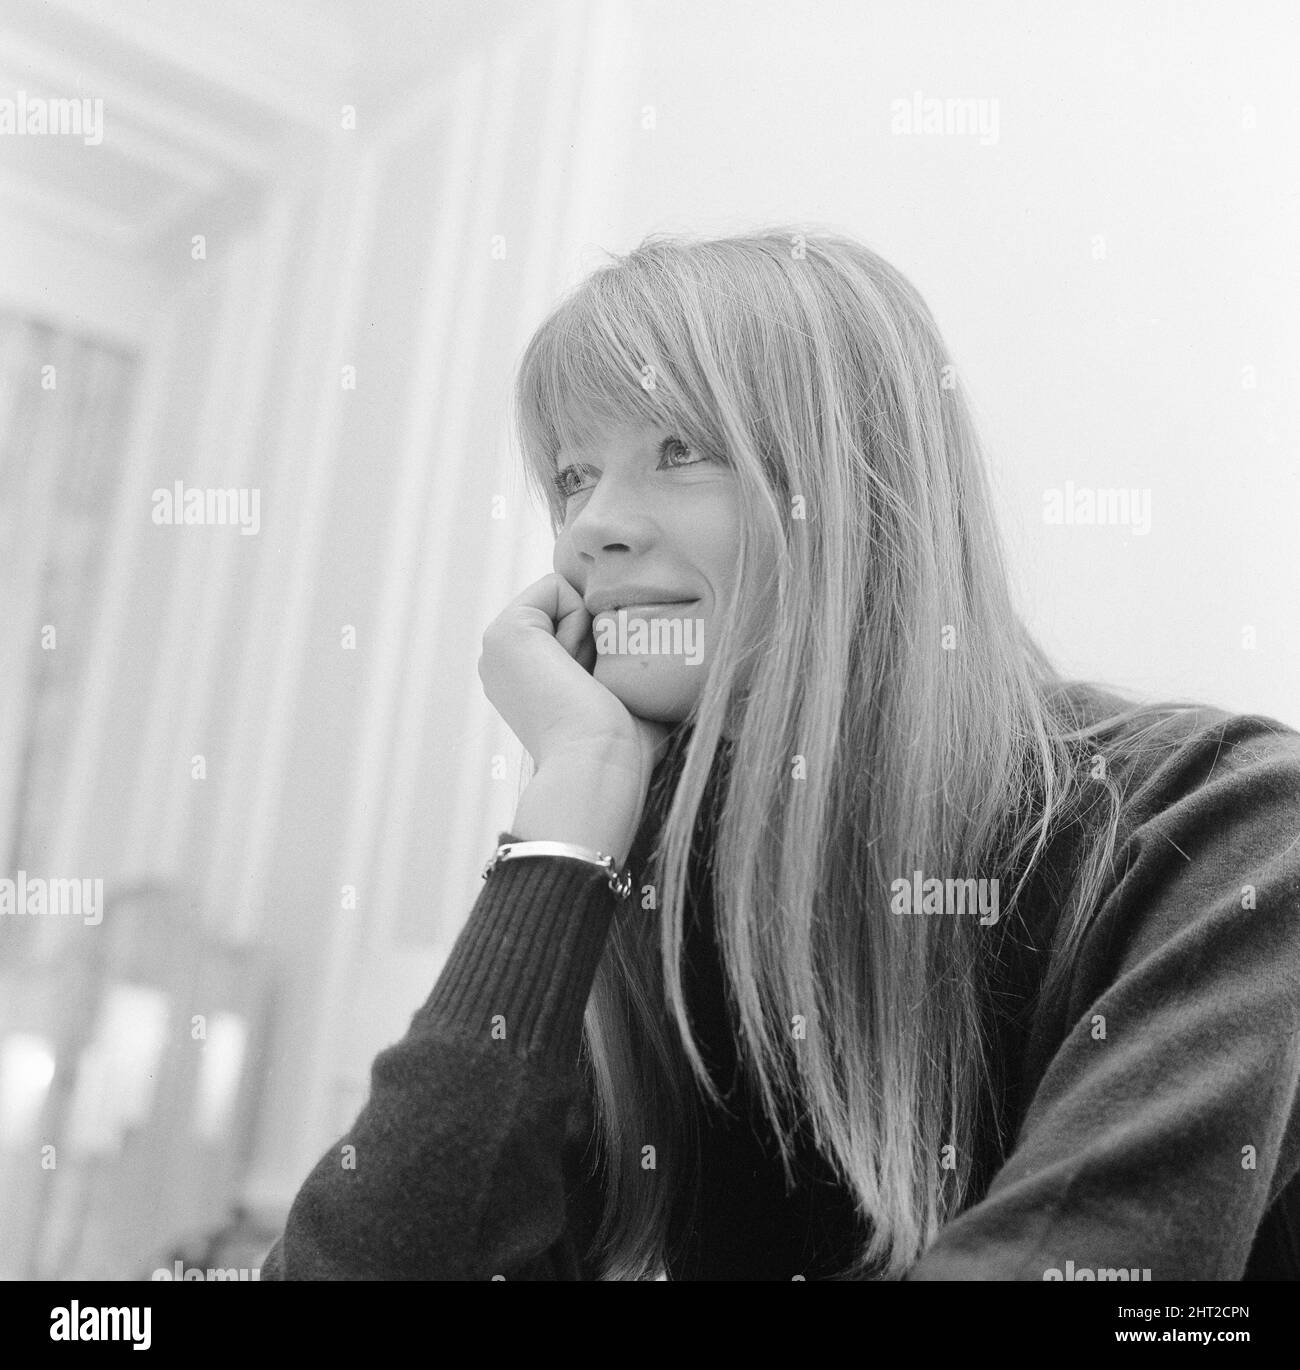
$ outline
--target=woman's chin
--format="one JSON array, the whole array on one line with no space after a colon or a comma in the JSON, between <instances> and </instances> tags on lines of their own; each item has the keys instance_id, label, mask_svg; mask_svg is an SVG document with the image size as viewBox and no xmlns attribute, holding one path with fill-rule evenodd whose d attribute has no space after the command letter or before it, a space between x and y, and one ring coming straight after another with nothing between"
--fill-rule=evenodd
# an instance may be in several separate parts
<instances>
[{"instance_id":1,"label":"woman's chin","mask_svg":"<svg viewBox=\"0 0 1300 1370\"><path fill-rule=\"evenodd\" d=\"M646 720L672 724L684 721L696 703L703 680L702 667L664 658L605 655L598 657L592 673L594 678L618 698L631 713Z\"/></svg>"}]
</instances>

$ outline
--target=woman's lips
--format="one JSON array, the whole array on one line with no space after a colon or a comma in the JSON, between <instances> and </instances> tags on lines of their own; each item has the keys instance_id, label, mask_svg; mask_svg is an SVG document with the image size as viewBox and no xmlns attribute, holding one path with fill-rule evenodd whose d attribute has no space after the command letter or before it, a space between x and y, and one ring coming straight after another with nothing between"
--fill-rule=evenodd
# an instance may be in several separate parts
<instances>
[{"instance_id":1,"label":"woman's lips","mask_svg":"<svg viewBox=\"0 0 1300 1370\"><path fill-rule=\"evenodd\" d=\"M629 617L648 618L665 617L669 618L681 616L679 612L684 606L698 603L698 600L687 600L646 604L631 604L601 611L593 618L616 617L619 612L626 613Z\"/></svg>"}]
</instances>

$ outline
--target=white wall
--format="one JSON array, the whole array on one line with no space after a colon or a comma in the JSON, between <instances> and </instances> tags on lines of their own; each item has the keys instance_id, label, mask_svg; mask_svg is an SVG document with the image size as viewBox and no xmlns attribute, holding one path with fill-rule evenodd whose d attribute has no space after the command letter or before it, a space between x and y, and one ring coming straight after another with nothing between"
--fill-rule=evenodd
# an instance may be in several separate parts
<instances>
[{"instance_id":1,"label":"white wall","mask_svg":"<svg viewBox=\"0 0 1300 1370\"><path fill-rule=\"evenodd\" d=\"M1294 192L1300 120L1293 84L1300 65L1300 26L1292 4L1034 3L863 3L859 0L655 0L627 8L637 30L620 83L617 219L607 246L626 250L648 231L730 232L772 223L832 227L859 237L908 273L933 307L985 423L1025 613L1047 648L1069 670L1157 694L1177 693L1300 723L1300 576L1294 532L1300 507L1298 352L1300 203ZM1043 492L1079 486L1150 488L1151 531L1043 524ZM977 136L891 135L891 102L922 95L998 100L998 138L983 146ZM1242 648L1244 627L1256 628L1257 647Z\"/></svg>"}]
</instances>

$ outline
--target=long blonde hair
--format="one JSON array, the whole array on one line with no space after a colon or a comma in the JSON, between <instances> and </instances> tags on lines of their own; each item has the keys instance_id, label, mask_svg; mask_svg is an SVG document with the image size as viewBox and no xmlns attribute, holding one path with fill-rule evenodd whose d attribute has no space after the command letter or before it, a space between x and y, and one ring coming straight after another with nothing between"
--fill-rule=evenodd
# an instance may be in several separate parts
<instances>
[{"instance_id":1,"label":"long blonde hair","mask_svg":"<svg viewBox=\"0 0 1300 1370\"><path fill-rule=\"evenodd\" d=\"M898 1278L971 1197L974 1136L991 1118L996 1065L988 1051L985 1004L993 929L970 917L900 918L890 912L891 883L916 871L943 879L1013 878L999 921L1008 922L1057 825L1106 799L1071 899L1073 924L1048 975L1056 986L1110 869L1120 795L1106 774L1098 784L1080 762L1125 712L1080 728L1060 679L1015 614L977 433L952 360L925 301L894 267L849 238L775 230L718 240L655 237L591 275L553 310L530 342L519 369L514 412L530 480L560 530L565 510L552 481L558 449L611 423L660 423L734 467L743 520L734 611L717 629L701 700L660 770L641 835L655 838L648 896L617 912L587 1010L583 1045L594 1086L608 1200L598 1240L606 1278L651 1278L668 1265L675 1204L688 1199L701 1096L722 1103L692 1035L683 999L681 963L692 842L710 843L719 948L742 1062L789 1168L801 1124L853 1194L871 1234L846 1274ZM724 753L726 785L715 814L702 804ZM655 1147L655 1168L642 1167L643 1147Z\"/></svg>"}]
</instances>

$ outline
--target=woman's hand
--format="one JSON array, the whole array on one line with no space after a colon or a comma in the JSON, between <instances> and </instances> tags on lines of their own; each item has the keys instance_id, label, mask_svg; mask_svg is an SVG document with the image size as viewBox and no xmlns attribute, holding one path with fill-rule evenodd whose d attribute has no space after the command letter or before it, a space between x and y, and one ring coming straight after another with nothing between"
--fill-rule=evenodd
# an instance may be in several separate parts
<instances>
[{"instance_id":1,"label":"woman's hand","mask_svg":"<svg viewBox=\"0 0 1300 1370\"><path fill-rule=\"evenodd\" d=\"M662 754L669 727L634 716L613 693L591 675L596 658L591 617L576 589L554 571L523 590L486 629L477 670L487 695L540 769L553 755L592 744L641 755L649 772Z\"/></svg>"},{"instance_id":2,"label":"woman's hand","mask_svg":"<svg viewBox=\"0 0 1300 1370\"><path fill-rule=\"evenodd\" d=\"M577 842L607 850L622 862L636 829L656 762L663 756L670 727L637 717L590 674L596 659L590 616L579 594L567 580L554 571L533 584L512 601L485 631L478 669L485 693L534 760L537 772L521 799L513 830L523 837ZM523 832L521 824L543 831Z\"/></svg>"}]
</instances>

